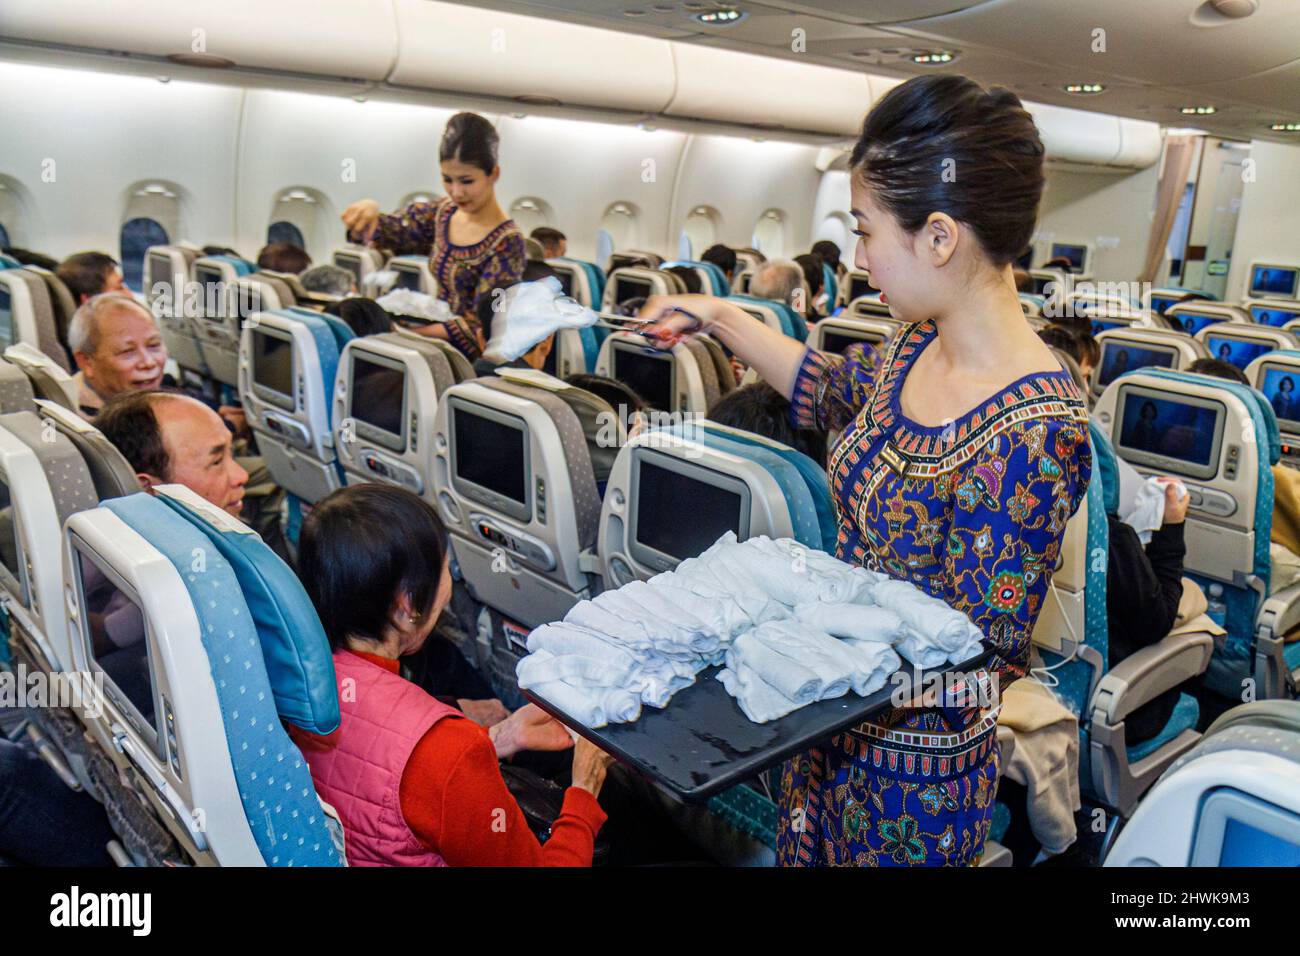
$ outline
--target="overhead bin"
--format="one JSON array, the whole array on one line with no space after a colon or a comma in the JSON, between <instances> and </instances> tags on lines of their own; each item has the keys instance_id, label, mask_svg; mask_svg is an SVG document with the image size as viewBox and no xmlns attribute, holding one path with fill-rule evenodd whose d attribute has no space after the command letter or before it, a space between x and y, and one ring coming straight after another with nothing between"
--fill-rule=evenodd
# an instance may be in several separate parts
<instances>
[{"instance_id":1,"label":"overhead bin","mask_svg":"<svg viewBox=\"0 0 1300 956\"><path fill-rule=\"evenodd\" d=\"M854 136L860 131L862 119L872 103L870 84L867 75L852 71L700 45L661 40L655 42L670 46L676 69L676 93L664 112L670 116L847 136Z\"/></svg>"},{"instance_id":2,"label":"overhead bin","mask_svg":"<svg viewBox=\"0 0 1300 956\"><path fill-rule=\"evenodd\" d=\"M1146 168L1158 160L1161 148L1161 134L1158 124L1137 120L1124 119L1115 116L1042 104L1027 103L1026 107L1034 118L1049 160L1100 167Z\"/></svg>"},{"instance_id":3,"label":"overhead bin","mask_svg":"<svg viewBox=\"0 0 1300 956\"><path fill-rule=\"evenodd\" d=\"M650 113L661 113L671 98L674 85L673 59L668 44L659 39L431 0L394 0L399 45L397 62L388 79L393 85L494 96L519 100Z\"/></svg>"},{"instance_id":4,"label":"overhead bin","mask_svg":"<svg viewBox=\"0 0 1300 956\"><path fill-rule=\"evenodd\" d=\"M157 0L5 0L0 5L0 36L12 40L113 51L153 57L193 57L205 55L230 61L238 67L379 81L388 75L397 51L392 0L349 0L345 3L323 3L318 0L224 0L220 3L197 3Z\"/></svg>"}]
</instances>

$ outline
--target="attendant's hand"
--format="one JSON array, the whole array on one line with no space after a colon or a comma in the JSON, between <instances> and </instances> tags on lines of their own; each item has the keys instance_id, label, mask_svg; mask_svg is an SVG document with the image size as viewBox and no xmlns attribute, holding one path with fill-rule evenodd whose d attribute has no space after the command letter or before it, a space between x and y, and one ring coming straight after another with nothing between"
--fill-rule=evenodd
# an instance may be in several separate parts
<instances>
[{"instance_id":1,"label":"attendant's hand","mask_svg":"<svg viewBox=\"0 0 1300 956\"><path fill-rule=\"evenodd\" d=\"M1165 500L1164 507L1163 525L1171 525L1183 523L1187 515L1190 498L1182 484L1175 478L1159 478L1158 480L1164 487Z\"/></svg>"},{"instance_id":2,"label":"attendant's hand","mask_svg":"<svg viewBox=\"0 0 1300 956\"><path fill-rule=\"evenodd\" d=\"M489 728L489 735L492 739L499 758L508 759L523 750L552 751L561 751L573 746L573 738L564 725L533 704L528 704L511 714L509 718Z\"/></svg>"},{"instance_id":3,"label":"attendant's hand","mask_svg":"<svg viewBox=\"0 0 1300 956\"><path fill-rule=\"evenodd\" d=\"M598 797L603 785L609 766L615 762L615 758L599 748L585 738L579 737L575 745L572 766L572 786L586 790L594 797Z\"/></svg>"},{"instance_id":4,"label":"attendant's hand","mask_svg":"<svg viewBox=\"0 0 1300 956\"><path fill-rule=\"evenodd\" d=\"M720 310L729 306L717 297L698 294L682 294L678 295L655 295L648 298L638 314L638 318L650 321L639 330L661 349L669 349L695 333L707 330L716 320Z\"/></svg>"},{"instance_id":5,"label":"attendant's hand","mask_svg":"<svg viewBox=\"0 0 1300 956\"><path fill-rule=\"evenodd\" d=\"M480 700L458 699L457 703L463 713L475 722L484 727L490 727L503 721L510 717L510 712L498 699Z\"/></svg>"},{"instance_id":6,"label":"attendant's hand","mask_svg":"<svg viewBox=\"0 0 1300 956\"><path fill-rule=\"evenodd\" d=\"M341 213L341 218L350 233L357 234L363 243L370 240L377 226L380 213L379 204L373 199L364 199L350 205Z\"/></svg>"}]
</instances>

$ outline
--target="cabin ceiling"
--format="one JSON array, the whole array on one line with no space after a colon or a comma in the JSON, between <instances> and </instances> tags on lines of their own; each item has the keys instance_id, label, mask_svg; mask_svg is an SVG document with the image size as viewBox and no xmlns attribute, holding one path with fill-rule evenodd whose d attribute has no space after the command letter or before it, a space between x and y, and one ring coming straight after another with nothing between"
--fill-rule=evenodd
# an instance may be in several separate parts
<instances>
[{"instance_id":1,"label":"cabin ceiling","mask_svg":"<svg viewBox=\"0 0 1300 956\"><path fill-rule=\"evenodd\" d=\"M1300 123L1300 1L1260 0L1253 15L1230 20L1200 0L1093 0L1081 4L1058 0L824 0L806 3L742 0L727 5L710 0L469 0L469 5L901 78L938 69L965 73L983 84L1008 86L1026 100L1153 121L1169 127L1193 127L1230 139L1300 143L1300 134L1271 131L1274 123ZM738 23L713 27L697 21L697 15L728 6L746 14ZM952 52L953 62L933 67L917 65L911 57L931 50ZM1106 90L1096 95L1069 95L1063 86L1099 82ZM1215 106L1213 115L1184 115L1183 107ZM796 30L803 30L804 50L794 50Z\"/></svg>"}]
</instances>

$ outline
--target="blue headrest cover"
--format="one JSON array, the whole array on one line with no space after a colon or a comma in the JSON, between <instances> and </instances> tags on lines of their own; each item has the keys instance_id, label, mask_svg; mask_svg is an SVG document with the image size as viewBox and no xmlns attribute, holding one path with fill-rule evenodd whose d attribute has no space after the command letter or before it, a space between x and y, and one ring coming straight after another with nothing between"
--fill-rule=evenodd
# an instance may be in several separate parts
<instances>
[{"instance_id":1,"label":"blue headrest cover","mask_svg":"<svg viewBox=\"0 0 1300 956\"><path fill-rule=\"evenodd\" d=\"M1089 420L1089 430L1093 448L1093 462L1104 492L1104 509L1108 515L1117 515L1119 506L1119 478L1115 452L1109 437L1095 421Z\"/></svg>"},{"instance_id":2,"label":"blue headrest cover","mask_svg":"<svg viewBox=\"0 0 1300 956\"><path fill-rule=\"evenodd\" d=\"M332 652L314 607L294 572L256 535L220 530L180 501L160 495L158 499L205 536L232 567L257 628L263 658L279 717L311 733L326 735L339 728L340 715Z\"/></svg>"}]
</instances>

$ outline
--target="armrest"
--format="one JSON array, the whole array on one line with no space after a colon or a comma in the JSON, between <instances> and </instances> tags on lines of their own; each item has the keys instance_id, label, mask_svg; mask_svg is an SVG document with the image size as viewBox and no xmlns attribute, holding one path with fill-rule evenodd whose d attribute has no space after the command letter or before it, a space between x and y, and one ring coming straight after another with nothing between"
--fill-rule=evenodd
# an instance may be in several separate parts
<instances>
[{"instance_id":1,"label":"armrest","mask_svg":"<svg viewBox=\"0 0 1300 956\"><path fill-rule=\"evenodd\" d=\"M1300 624L1300 581L1268 596L1263 602L1257 620L1257 636L1265 639L1282 637Z\"/></svg>"},{"instance_id":2,"label":"armrest","mask_svg":"<svg viewBox=\"0 0 1300 956\"><path fill-rule=\"evenodd\" d=\"M1167 636L1159 642L1136 652L1105 673L1094 694L1091 703L1092 721L1115 725L1139 707L1153 700L1159 695L1204 672L1208 666L1214 646L1212 636L1207 632Z\"/></svg>"}]
</instances>

